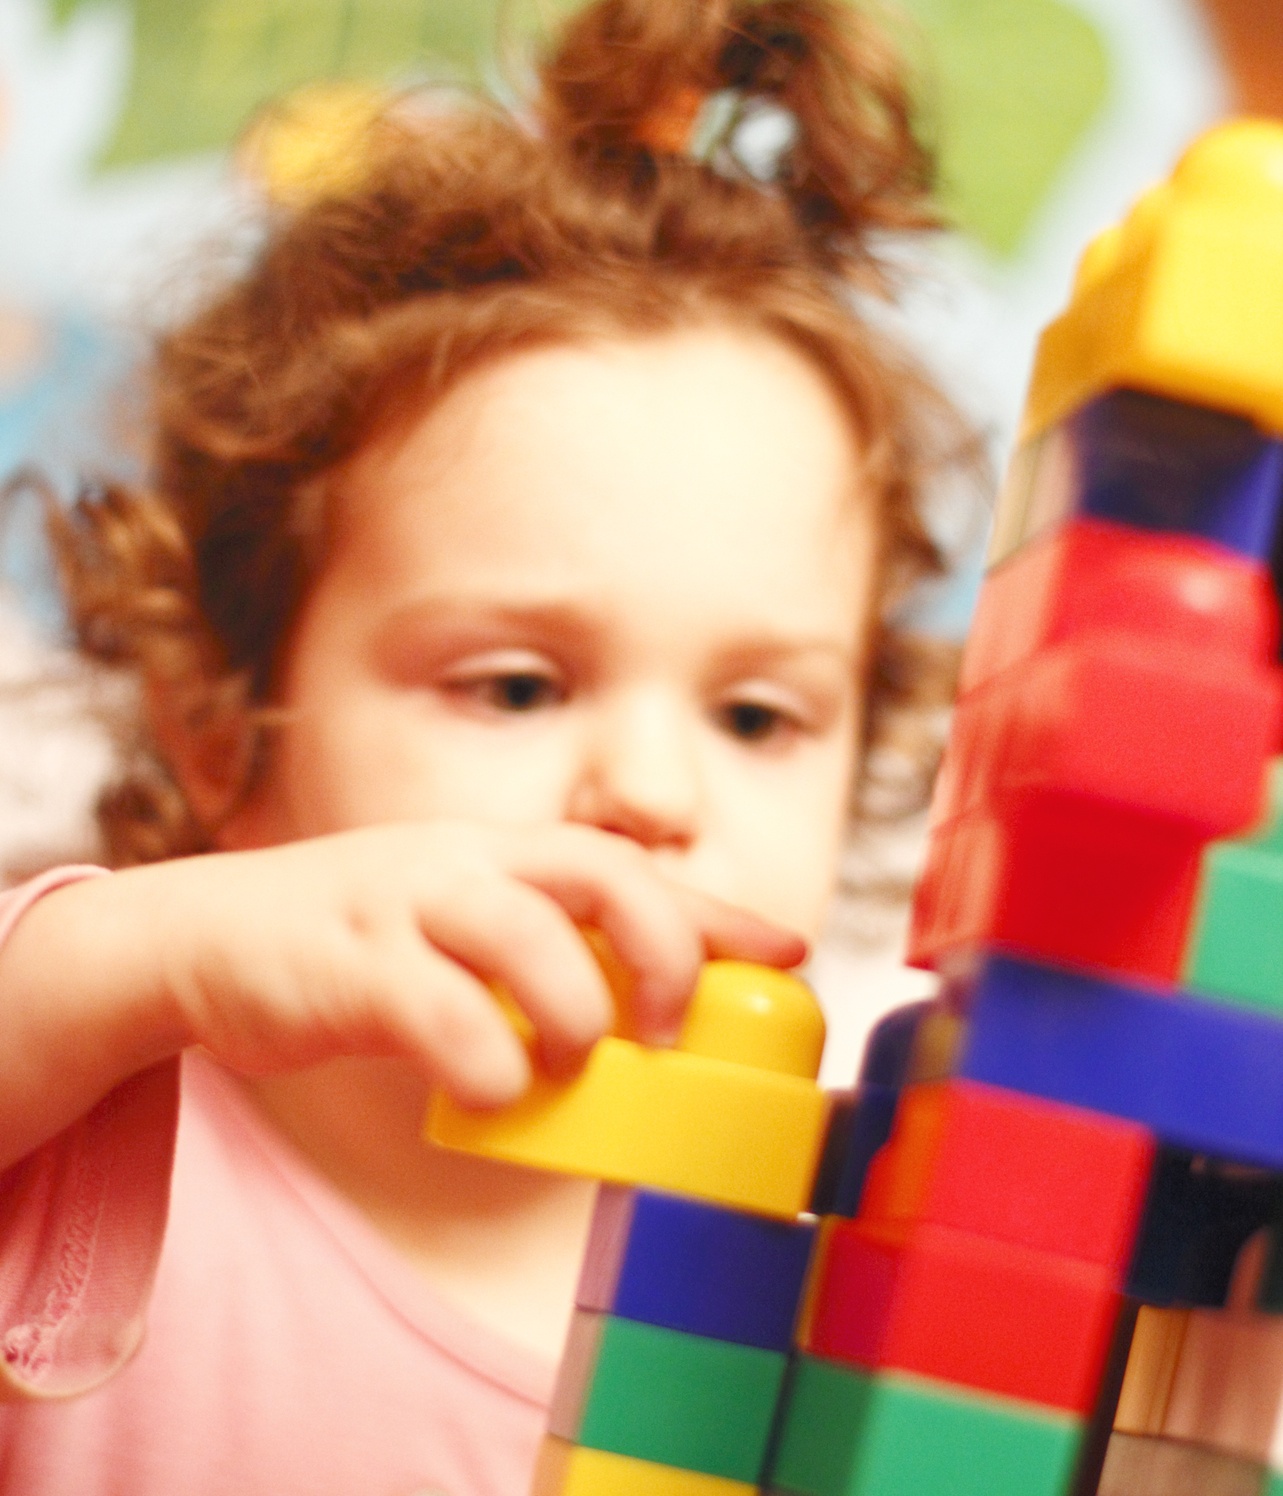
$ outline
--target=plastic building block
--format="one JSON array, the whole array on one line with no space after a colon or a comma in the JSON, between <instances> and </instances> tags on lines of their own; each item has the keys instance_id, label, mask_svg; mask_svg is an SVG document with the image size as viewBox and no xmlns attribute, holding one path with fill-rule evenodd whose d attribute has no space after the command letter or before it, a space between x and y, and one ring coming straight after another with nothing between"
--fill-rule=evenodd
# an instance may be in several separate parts
<instances>
[{"instance_id":1,"label":"plastic building block","mask_svg":"<svg viewBox=\"0 0 1283 1496\"><path fill-rule=\"evenodd\" d=\"M1186 959L1186 979L1191 989L1283 1015L1283 761L1276 762L1273 772L1270 814L1263 829L1247 839L1216 844L1205 853L1194 933Z\"/></svg>"},{"instance_id":2,"label":"plastic building block","mask_svg":"<svg viewBox=\"0 0 1283 1496\"><path fill-rule=\"evenodd\" d=\"M578 1307L694 1334L783 1352L789 1350L815 1231L813 1222L787 1223L730 1211L698 1201L606 1185L599 1194L577 1297Z\"/></svg>"},{"instance_id":3,"label":"plastic building block","mask_svg":"<svg viewBox=\"0 0 1283 1496\"><path fill-rule=\"evenodd\" d=\"M982 585L964 656L959 688L964 697L1017 664L1056 644L1115 632L1141 639L1162 639L1197 659L1219 656L1235 667L1265 665L1277 653L1278 609L1267 564L1235 555L1203 540L1183 535L1145 533L1118 524L1078 519L1061 525L989 570ZM1283 474L1278 503L1283 509Z\"/></svg>"},{"instance_id":4,"label":"plastic building block","mask_svg":"<svg viewBox=\"0 0 1283 1496\"><path fill-rule=\"evenodd\" d=\"M1087 817L1066 806L1040 808L1004 818L970 815L933 829L926 864L916 890L907 960L912 964L945 969L985 947L1013 950L1034 959L1168 982L1177 979L1187 942L1198 883L1201 855L1195 842L1144 835L1145 828L1115 816Z\"/></svg>"},{"instance_id":5,"label":"plastic building block","mask_svg":"<svg viewBox=\"0 0 1283 1496\"><path fill-rule=\"evenodd\" d=\"M1105 632L1050 646L994 678L960 702L936 794L927 864L916 894L909 957L916 965L939 965L970 947L1001 946L1046 961L1174 981L1181 970L1204 843L1256 824L1262 814L1269 762L1277 744L1281 678L1274 668L1181 649L1172 641Z\"/></svg>"},{"instance_id":6,"label":"plastic building block","mask_svg":"<svg viewBox=\"0 0 1283 1496\"><path fill-rule=\"evenodd\" d=\"M757 1486L575 1445L550 1436L542 1443L531 1496L755 1496Z\"/></svg>"},{"instance_id":7,"label":"plastic building block","mask_svg":"<svg viewBox=\"0 0 1283 1496\"><path fill-rule=\"evenodd\" d=\"M859 1085L877 1085L899 1090L907 1081L921 1024L934 1008L934 1003L928 1000L906 1004L888 1013L875 1024L868 1037L858 1079Z\"/></svg>"},{"instance_id":8,"label":"plastic building block","mask_svg":"<svg viewBox=\"0 0 1283 1496\"><path fill-rule=\"evenodd\" d=\"M952 1077L966 1036L963 1018L943 1003L935 1001L919 1022L906 1081L911 1084L925 1084Z\"/></svg>"},{"instance_id":9,"label":"plastic building block","mask_svg":"<svg viewBox=\"0 0 1283 1496\"><path fill-rule=\"evenodd\" d=\"M984 961L964 998L970 1027L959 1069L960 1076L1140 1122L1168 1144L1268 1168L1283 1168L1283 1023L1246 1010L994 956Z\"/></svg>"},{"instance_id":10,"label":"plastic building block","mask_svg":"<svg viewBox=\"0 0 1283 1496\"><path fill-rule=\"evenodd\" d=\"M1248 1241L1283 1215L1283 1177L1271 1172L1226 1166L1187 1150L1162 1148L1156 1161L1126 1286L1126 1293L1152 1306L1221 1307L1227 1302L1233 1275L1241 1253Z\"/></svg>"},{"instance_id":11,"label":"plastic building block","mask_svg":"<svg viewBox=\"0 0 1283 1496\"><path fill-rule=\"evenodd\" d=\"M876 1155L890 1136L900 1094L899 1089L866 1081L851 1093L843 1093L831 1114L824 1158L818 1173L810 1210L817 1215L855 1216L859 1209L868 1171Z\"/></svg>"},{"instance_id":12,"label":"plastic building block","mask_svg":"<svg viewBox=\"0 0 1283 1496\"><path fill-rule=\"evenodd\" d=\"M818 1174L811 1209L816 1214L856 1215L870 1162L890 1135L899 1094L909 1072L920 1026L933 1008L928 1000L905 1005L884 1016L872 1029L866 1044L856 1090L839 1094L831 1113L824 1155Z\"/></svg>"},{"instance_id":13,"label":"plastic building block","mask_svg":"<svg viewBox=\"0 0 1283 1496\"><path fill-rule=\"evenodd\" d=\"M810 1353L876 1370L889 1368L935 1378L956 1385L1080 1413L1091 1411L1120 1305L1116 1274L1109 1269L927 1224L897 1231L862 1222L834 1221L824 1232L818 1254L815 1289L809 1301L800 1343Z\"/></svg>"},{"instance_id":14,"label":"plastic building block","mask_svg":"<svg viewBox=\"0 0 1283 1496\"><path fill-rule=\"evenodd\" d=\"M1186 963L1186 981L1193 990L1283 1016L1283 851L1230 841L1211 848L1205 860L1193 945Z\"/></svg>"},{"instance_id":15,"label":"plastic building block","mask_svg":"<svg viewBox=\"0 0 1283 1496\"><path fill-rule=\"evenodd\" d=\"M1080 816L1147 817L1160 839L1168 828L1199 843L1256 827L1265 812L1269 765L1276 750L1283 701L1279 673L1267 658L1243 659L1223 650L1194 650L1170 638L1118 630L1083 634L1038 650L959 701L932 813L937 825L967 814L1003 815L1044 803L1071 805Z\"/></svg>"},{"instance_id":16,"label":"plastic building block","mask_svg":"<svg viewBox=\"0 0 1283 1496\"><path fill-rule=\"evenodd\" d=\"M1133 387L1243 415L1270 431L1283 430L1283 369L1277 356L1283 333L1283 124L1240 120L1211 131L1187 151L1171 181L1143 196L1126 220L1094 241L1083 257L1069 309L1046 329L1040 343L1026 409L1026 434L1045 429L1088 400L1116 386Z\"/></svg>"},{"instance_id":17,"label":"plastic building block","mask_svg":"<svg viewBox=\"0 0 1283 1496\"><path fill-rule=\"evenodd\" d=\"M1132 389L1116 389L1078 409L1059 424L1030 438L1014 456L998 505L990 551L991 564L996 564L1046 529L1074 515L1097 517L1138 529L1200 536L1245 556L1268 562L1283 505L1283 443L1261 434L1249 420L1195 404L1174 401Z\"/></svg>"},{"instance_id":18,"label":"plastic building block","mask_svg":"<svg viewBox=\"0 0 1283 1496\"><path fill-rule=\"evenodd\" d=\"M827 1098L813 1080L823 1039L823 1019L809 989L784 973L736 962L711 962L704 970L676 1050L653 1050L626 1039L607 1037L595 1045L579 1075L565 1082L538 1075L524 1098L499 1113L467 1112L440 1093L434 1098L425 1132L432 1142L463 1151L530 1166L689 1195L741 1209L792 1219L808 1205L823 1142Z\"/></svg>"},{"instance_id":19,"label":"plastic building block","mask_svg":"<svg viewBox=\"0 0 1283 1496\"><path fill-rule=\"evenodd\" d=\"M1138 1125L968 1082L960 1081L910 1087L903 1093L892 1139L872 1167L860 1217L873 1222L927 1223L970 1232L1032 1250L1092 1262L1121 1275L1130 1260L1153 1163L1154 1147L1150 1134Z\"/></svg>"},{"instance_id":20,"label":"plastic building block","mask_svg":"<svg viewBox=\"0 0 1283 1496\"><path fill-rule=\"evenodd\" d=\"M1236 1457L1217 1450L1162 1437L1117 1433L1111 1437L1099 1486L1099 1496L1261 1496L1266 1473L1260 1463Z\"/></svg>"},{"instance_id":21,"label":"plastic building block","mask_svg":"<svg viewBox=\"0 0 1283 1496\"><path fill-rule=\"evenodd\" d=\"M760 1478L788 1356L580 1310L575 1315L552 1406L549 1428L553 1435L576 1444L750 1483Z\"/></svg>"},{"instance_id":22,"label":"plastic building block","mask_svg":"<svg viewBox=\"0 0 1283 1496\"><path fill-rule=\"evenodd\" d=\"M771 1490L803 1496L1068 1496L1082 1436L1080 1420L997 1399L979 1397L926 1380L895 1376L875 1376L805 1355L799 1357L791 1381L769 1484Z\"/></svg>"}]
</instances>

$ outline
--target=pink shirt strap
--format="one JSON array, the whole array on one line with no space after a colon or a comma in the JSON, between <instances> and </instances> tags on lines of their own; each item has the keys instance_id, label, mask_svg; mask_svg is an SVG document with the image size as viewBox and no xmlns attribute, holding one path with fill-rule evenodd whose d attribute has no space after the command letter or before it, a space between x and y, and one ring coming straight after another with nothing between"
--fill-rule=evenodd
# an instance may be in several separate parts
<instances>
[{"instance_id":1,"label":"pink shirt strap","mask_svg":"<svg viewBox=\"0 0 1283 1496\"><path fill-rule=\"evenodd\" d=\"M108 1378L137 1350L166 1225L178 1108L178 1061L176 1057L130 1078L102 1099L88 1114L0 1176L0 1397L59 1397L86 1391ZM77 866L55 869L0 897L0 943L10 934L19 917L42 895L81 878L104 875L103 868Z\"/></svg>"}]
</instances>

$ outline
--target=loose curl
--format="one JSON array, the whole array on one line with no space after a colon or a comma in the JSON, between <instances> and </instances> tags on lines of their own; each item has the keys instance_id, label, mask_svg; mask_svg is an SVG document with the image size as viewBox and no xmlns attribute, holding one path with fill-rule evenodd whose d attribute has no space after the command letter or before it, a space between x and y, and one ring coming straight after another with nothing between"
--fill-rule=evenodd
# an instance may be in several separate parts
<instances>
[{"instance_id":1,"label":"loose curl","mask_svg":"<svg viewBox=\"0 0 1283 1496\"><path fill-rule=\"evenodd\" d=\"M361 186L275 216L252 266L157 343L149 381L154 438L148 483L99 487L51 516L50 528L78 641L90 656L136 673L149 697L203 731L225 714L257 713L264 743L279 662L300 603L325 557L329 494L342 467L411 401L419 413L480 364L534 346L727 322L764 331L797 348L824 373L848 410L881 533L880 618L915 580L942 567L920 511L926 479L960 449L960 427L945 401L897 346L856 310L858 293L885 294L889 278L876 250L884 233L933 229L929 161L912 133L904 79L886 42L844 0L602 0L572 20L541 70L532 123L479 101L431 114L396 105L371 128ZM99 810L111 860L119 866L207 848L214 828L199 825L146 734ZM732 140L715 157L662 148L664 113L726 91L786 110L795 126L767 183L739 165ZM888 709L921 693L928 674L893 628L881 624L871 662L869 732L877 734Z\"/></svg>"}]
</instances>

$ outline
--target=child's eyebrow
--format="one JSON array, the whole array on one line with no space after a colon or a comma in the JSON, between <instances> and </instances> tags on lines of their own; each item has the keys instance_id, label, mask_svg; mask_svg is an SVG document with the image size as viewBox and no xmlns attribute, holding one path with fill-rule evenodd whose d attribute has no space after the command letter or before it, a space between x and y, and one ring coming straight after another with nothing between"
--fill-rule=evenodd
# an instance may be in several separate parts
<instances>
[{"instance_id":1,"label":"child's eyebrow","mask_svg":"<svg viewBox=\"0 0 1283 1496\"><path fill-rule=\"evenodd\" d=\"M423 598L392 610L381 623L376 634L381 641L430 632L450 635L454 643L462 636L475 635L481 643L488 637L515 632L541 638L584 641L601 630L605 618L600 610L586 603L559 601L498 602L488 597L475 597L464 594Z\"/></svg>"},{"instance_id":2,"label":"child's eyebrow","mask_svg":"<svg viewBox=\"0 0 1283 1496\"><path fill-rule=\"evenodd\" d=\"M755 670L797 663L804 665L832 663L846 670L851 670L860 654L855 641L846 642L820 635L764 636L732 645L720 654L719 665L729 675L747 674Z\"/></svg>"},{"instance_id":3,"label":"child's eyebrow","mask_svg":"<svg viewBox=\"0 0 1283 1496\"><path fill-rule=\"evenodd\" d=\"M535 600L511 603L459 593L421 599L396 608L379 624L375 643L381 647L413 642L427 634L447 639L452 648L473 638L482 646L490 639L517 633L538 641L587 646L617 629L608 607L586 600ZM853 666L860 651L860 642L815 629L812 619L794 629L782 624L766 627L757 622L738 633L734 624L728 625L725 642L715 649L720 673L741 673L799 659L830 660L846 669Z\"/></svg>"}]
</instances>

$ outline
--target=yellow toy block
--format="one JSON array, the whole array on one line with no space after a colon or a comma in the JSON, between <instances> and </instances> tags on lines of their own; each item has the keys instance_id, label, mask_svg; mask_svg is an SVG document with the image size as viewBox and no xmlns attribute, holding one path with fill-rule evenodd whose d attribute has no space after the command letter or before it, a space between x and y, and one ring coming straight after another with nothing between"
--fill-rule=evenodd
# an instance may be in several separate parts
<instances>
[{"instance_id":1,"label":"yellow toy block","mask_svg":"<svg viewBox=\"0 0 1283 1496\"><path fill-rule=\"evenodd\" d=\"M706 1474L674 1468L604 1451L580 1447L551 1436L544 1440L537 1464L532 1496L754 1496L756 1486Z\"/></svg>"},{"instance_id":2,"label":"yellow toy block","mask_svg":"<svg viewBox=\"0 0 1283 1496\"><path fill-rule=\"evenodd\" d=\"M1099 236L1084 253L1069 309L1046 329L1040 342L1026 411L1022 441L1046 430L1087 400L1116 387L1131 387L1250 418L1267 431L1283 430L1283 123L1239 119L1210 132L1188 150L1169 182L1144 194L1123 223Z\"/></svg>"},{"instance_id":3,"label":"yellow toy block","mask_svg":"<svg viewBox=\"0 0 1283 1496\"><path fill-rule=\"evenodd\" d=\"M689 1195L734 1208L790 1219L807 1207L824 1139L827 1099L815 1082L824 1035L824 1019L808 987L786 973L741 962L711 962L703 969L677 1048L665 1051L613 1036L598 1041L577 1077L559 1082L539 1074L523 1099L499 1112L469 1112L441 1093L433 1099L425 1132L430 1141L453 1149L523 1165Z\"/></svg>"}]
</instances>

